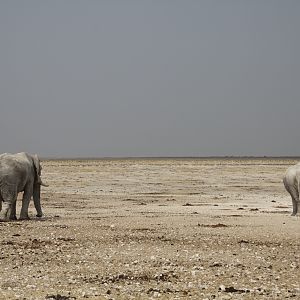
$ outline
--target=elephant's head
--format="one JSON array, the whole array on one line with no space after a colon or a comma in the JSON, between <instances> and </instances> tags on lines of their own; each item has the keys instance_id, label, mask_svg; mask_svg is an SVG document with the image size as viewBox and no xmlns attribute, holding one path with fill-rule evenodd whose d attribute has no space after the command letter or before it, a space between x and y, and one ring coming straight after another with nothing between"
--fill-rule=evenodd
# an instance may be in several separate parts
<instances>
[{"instance_id":1,"label":"elephant's head","mask_svg":"<svg viewBox=\"0 0 300 300\"><path fill-rule=\"evenodd\" d=\"M40 201L40 199L41 185L45 186L49 186L45 184L44 184L41 179L41 172L42 168L40 164L40 161L37 155L33 155L32 158L34 170L34 174L35 178L34 177L33 191L33 195L34 205L36 209L37 213L37 217L42 217L43 213L42 212Z\"/></svg>"}]
</instances>

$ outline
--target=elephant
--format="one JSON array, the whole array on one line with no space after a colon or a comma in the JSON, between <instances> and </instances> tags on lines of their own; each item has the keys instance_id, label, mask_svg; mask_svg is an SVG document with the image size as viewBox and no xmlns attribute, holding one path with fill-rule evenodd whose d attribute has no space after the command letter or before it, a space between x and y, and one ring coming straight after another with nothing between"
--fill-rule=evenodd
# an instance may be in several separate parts
<instances>
[{"instance_id":1,"label":"elephant","mask_svg":"<svg viewBox=\"0 0 300 300\"><path fill-rule=\"evenodd\" d=\"M16 220L16 203L18 192L24 192L23 194L22 205L19 219L24 220L29 219L28 210L30 200L33 196L34 205L37 213L37 217L42 217L43 215L40 200L41 185L46 186L41 179L41 169L40 161L37 155L31 155L24 152L15 154L5 153L0 155L0 210L1 208L0 217L0 221Z\"/></svg>"},{"instance_id":2,"label":"elephant","mask_svg":"<svg viewBox=\"0 0 300 300\"><path fill-rule=\"evenodd\" d=\"M286 189L291 196L292 200L293 208L292 216L300 216L300 209L299 211L300 205L299 195L300 187L300 163L297 164L292 166L288 168L283 178L283 182Z\"/></svg>"}]
</instances>

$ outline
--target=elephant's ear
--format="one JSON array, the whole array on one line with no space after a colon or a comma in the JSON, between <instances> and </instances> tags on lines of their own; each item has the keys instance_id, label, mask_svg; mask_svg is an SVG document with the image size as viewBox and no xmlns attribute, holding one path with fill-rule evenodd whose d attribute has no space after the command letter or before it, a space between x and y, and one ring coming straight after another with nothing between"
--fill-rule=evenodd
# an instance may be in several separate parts
<instances>
[{"instance_id":1,"label":"elephant's ear","mask_svg":"<svg viewBox=\"0 0 300 300\"><path fill-rule=\"evenodd\" d=\"M42 183L40 175L41 175L41 171L40 162L38 157L36 153L35 155L32 156L33 160L33 162L36 174L37 182L39 184L41 184Z\"/></svg>"}]
</instances>

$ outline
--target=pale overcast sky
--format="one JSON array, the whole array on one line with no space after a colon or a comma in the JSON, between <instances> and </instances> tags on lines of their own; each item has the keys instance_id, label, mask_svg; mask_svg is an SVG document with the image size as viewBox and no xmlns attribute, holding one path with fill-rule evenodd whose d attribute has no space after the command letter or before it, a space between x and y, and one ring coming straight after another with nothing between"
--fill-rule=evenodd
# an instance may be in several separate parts
<instances>
[{"instance_id":1,"label":"pale overcast sky","mask_svg":"<svg viewBox=\"0 0 300 300\"><path fill-rule=\"evenodd\" d=\"M193 0L35 0L0 0L0 152L16 152L25 151L51 157L160 156L268 155L273 156L300 155L300 0L294 0Z\"/></svg>"}]
</instances>

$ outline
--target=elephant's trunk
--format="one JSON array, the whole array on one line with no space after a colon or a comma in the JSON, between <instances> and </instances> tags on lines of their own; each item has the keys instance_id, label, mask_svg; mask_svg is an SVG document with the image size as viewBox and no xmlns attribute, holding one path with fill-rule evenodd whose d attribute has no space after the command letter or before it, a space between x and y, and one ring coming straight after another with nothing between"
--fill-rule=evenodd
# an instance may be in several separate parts
<instances>
[{"instance_id":1,"label":"elephant's trunk","mask_svg":"<svg viewBox=\"0 0 300 300\"><path fill-rule=\"evenodd\" d=\"M34 184L33 197L34 205L37 212L37 217L42 217L43 215L41 206L40 201L40 197L41 185L39 183L35 183L37 184Z\"/></svg>"}]
</instances>

